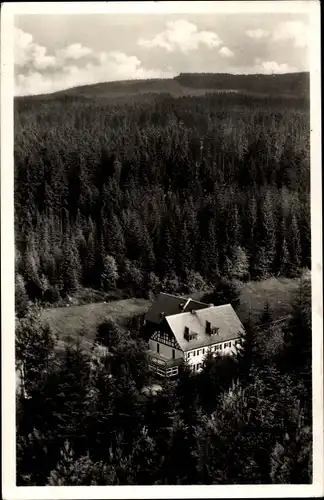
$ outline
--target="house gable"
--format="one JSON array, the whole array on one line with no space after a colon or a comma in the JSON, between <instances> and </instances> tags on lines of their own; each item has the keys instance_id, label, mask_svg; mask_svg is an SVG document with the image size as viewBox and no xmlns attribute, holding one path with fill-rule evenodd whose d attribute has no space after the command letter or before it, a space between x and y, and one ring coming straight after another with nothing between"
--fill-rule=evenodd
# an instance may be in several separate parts
<instances>
[{"instance_id":1,"label":"house gable","mask_svg":"<svg viewBox=\"0 0 324 500\"><path fill-rule=\"evenodd\" d=\"M166 321L162 321L161 328L156 329L155 331L150 338L150 340L155 341L161 344L164 344L171 347L176 349L181 350L181 348L174 334L170 328Z\"/></svg>"},{"instance_id":2,"label":"house gable","mask_svg":"<svg viewBox=\"0 0 324 500\"><path fill-rule=\"evenodd\" d=\"M210 307L196 311L184 313L167 317L166 320L176 339L182 350L186 352L190 350L213 345L237 339L244 333L244 327L230 304L225 305Z\"/></svg>"}]
</instances>

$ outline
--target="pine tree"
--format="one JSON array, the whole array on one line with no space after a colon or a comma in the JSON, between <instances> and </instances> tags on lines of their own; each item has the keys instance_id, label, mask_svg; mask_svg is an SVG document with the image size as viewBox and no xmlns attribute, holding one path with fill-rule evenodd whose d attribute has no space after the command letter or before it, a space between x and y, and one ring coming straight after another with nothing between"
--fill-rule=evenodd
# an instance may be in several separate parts
<instances>
[{"instance_id":1,"label":"pine tree","mask_svg":"<svg viewBox=\"0 0 324 500\"><path fill-rule=\"evenodd\" d=\"M233 210L232 212L231 210L231 217L230 232L231 236L230 241L231 246L240 246L242 242L242 230L240 217L239 210L237 205L234 205Z\"/></svg>"},{"instance_id":2,"label":"pine tree","mask_svg":"<svg viewBox=\"0 0 324 500\"><path fill-rule=\"evenodd\" d=\"M263 255L262 259L265 267L264 273L271 274L274 265L275 253L276 242L275 223L275 213L270 191L267 191L265 197L262 207L262 229ZM260 254L259 257L260 260Z\"/></svg>"},{"instance_id":3,"label":"pine tree","mask_svg":"<svg viewBox=\"0 0 324 500\"><path fill-rule=\"evenodd\" d=\"M27 312L28 302L28 298L23 277L19 274L16 274L15 283L15 311L17 316L20 317L25 316L23 315Z\"/></svg>"},{"instance_id":4,"label":"pine tree","mask_svg":"<svg viewBox=\"0 0 324 500\"><path fill-rule=\"evenodd\" d=\"M40 311L37 307L32 307L26 311L25 315L17 321L16 330L16 368L21 372L21 389L28 394L40 385L49 371L54 354L55 338L49 326L42 321Z\"/></svg>"},{"instance_id":5,"label":"pine tree","mask_svg":"<svg viewBox=\"0 0 324 500\"><path fill-rule=\"evenodd\" d=\"M85 455L78 458L75 455L68 441L66 441L61 451L61 457L55 469L49 474L47 485L50 486L92 486L116 484L116 474L114 468L102 462L95 463L90 459L89 455Z\"/></svg>"},{"instance_id":6,"label":"pine tree","mask_svg":"<svg viewBox=\"0 0 324 500\"><path fill-rule=\"evenodd\" d=\"M235 246L232 252L232 267L231 271L232 277L237 279L242 280L246 279L249 275L249 263L247 255L244 249L239 246Z\"/></svg>"},{"instance_id":7,"label":"pine tree","mask_svg":"<svg viewBox=\"0 0 324 500\"><path fill-rule=\"evenodd\" d=\"M63 283L63 293L75 292L79 288L82 270L77 247L73 236L69 238L66 234L65 239L63 246L62 259L61 270L61 275Z\"/></svg>"},{"instance_id":8,"label":"pine tree","mask_svg":"<svg viewBox=\"0 0 324 500\"><path fill-rule=\"evenodd\" d=\"M104 236L105 245L107 249L109 254L111 255L118 261L122 259L125 253L125 242L122 227L115 213L111 213L109 218L106 222L106 228Z\"/></svg>"},{"instance_id":9,"label":"pine tree","mask_svg":"<svg viewBox=\"0 0 324 500\"><path fill-rule=\"evenodd\" d=\"M286 364L292 372L299 373L300 377L305 376L310 384L311 363L312 329L311 299L312 301L311 282L311 276L308 270L301 275L300 282L293 304L293 310L292 317L285 330L284 344Z\"/></svg>"},{"instance_id":10,"label":"pine tree","mask_svg":"<svg viewBox=\"0 0 324 500\"><path fill-rule=\"evenodd\" d=\"M156 472L160 466L160 458L157 453L155 440L150 436L146 427L143 427L137 438L135 439L130 457L130 469L132 473L134 484L139 485L149 485L154 484Z\"/></svg>"},{"instance_id":11,"label":"pine tree","mask_svg":"<svg viewBox=\"0 0 324 500\"><path fill-rule=\"evenodd\" d=\"M175 272L176 268L175 264L174 247L172 235L167 223L162 231L161 246L160 244L161 254L160 259L156 262L159 266L160 270L160 276L163 277L170 273Z\"/></svg>"},{"instance_id":12,"label":"pine tree","mask_svg":"<svg viewBox=\"0 0 324 500\"><path fill-rule=\"evenodd\" d=\"M200 259L200 268L203 276L212 282L218 279L220 271L219 268L219 254L217 246L216 232L215 227L213 221L209 222L207 237L203 239L201 244Z\"/></svg>"},{"instance_id":13,"label":"pine tree","mask_svg":"<svg viewBox=\"0 0 324 500\"><path fill-rule=\"evenodd\" d=\"M49 456L48 441L49 436L45 435L34 428L32 431L25 436L20 433L18 427L17 434L16 454L17 460L17 486L42 486L46 480L47 470L51 463L51 457Z\"/></svg>"},{"instance_id":14,"label":"pine tree","mask_svg":"<svg viewBox=\"0 0 324 500\"><path fill-rule=\"evenodd\" d=\"M41 294L41 286L39 274L40 261L38 253L36 247L36 243L33 235L28 238L27 246L23 255L23 261L25 264L24 276L26 285L26 290L28 295L32 300L40 298Z\"/></svg>"},{"instance_id":15,"label":"pine tree","mask_svg":"<svg viewBox=\"0 0 324 500\"><path fill-rule=\"evenodd\" d=\"M255 278L262 279L268 278L270 276L269 271L269 256L267 251L265 247L264 246L260 246L257 252L254 264L253 274Z\"/></svg>"},{"instance_id":16,"label":"pine tree","mask_svg":"<svg viewBox=\"0 0 324 500\"><path fill-rule=\"evenodd\" d=\"M250 315L248 320L244 326L244 331L241 335L240 342L237 348L236 358L238 363L238 372L240 381L243 387L248 384L251 379L251 374L253 365L257 361L256 352L256 327L253 320Z\"/></svg>"},{"instance_id":17,"label":"pine tree","mask_svg":"<svg viewBox=\"0 0 324 500\"><path fill-rule=\"evenodd\" d=\"M273 312L270 305L268 300L267 300L264 306L264 309L260 319L260 325L266 325L270 324L273 320Z\"/></svg>"},{"instance_id":18,"label":"pine tree","mask_svg":"<svg viewBox=\"0 0 324 500\"><path fill-rule=\"evenodd\" d=\"M290 257L290 261L292 265L294 270L296 270L300 267L301 263L301 258L302 250L301 252L300 234L298 225L297 220L295 214L293 214L290 225L288 235L288 239L289 243L288 245Z\"/></svg>"},{"instance_id":19,"label":"pine tree","mask_svg":"<svg viewBox=\"0 0 324 500\"><path fill-rule=\"evenodd\" d=\"M48 419L43 425L51 426L56 437L58 445L68 439L77 453L84 453L87 445L86 439L87 431L86 426L87 421L86 406L90 380L90 355L83 350L79 340L73 344L67 343L65 347L64 356L59 370L54 373L52 378L48 380L47 386L44 391L47 393L48 409L47 407Z\"/></svg>"},{"instance_id":20,"label":"pine tree","mask_svg":"<svg viewBox=\"0 0 324 500\"><path fill-rule=\"evenodd\" d=\"M101 279L101 285L103 289L107 291L116 288L116 280L117 282L119 276L116 262L113 256L109 255L106 255L104 259L104 264L103 262L104 268L103 273Z\"/></svg>"},{"instance_id":21,"label":"pine tree","mask_svg":"<svg viewBox=\"0 0 324 500\"><path fill-rule=\"evenodd\" d=\"M253 194L248 200L246 223L247 245L247 249L249 253L250 261L250 270L254 269L254 263L256 250L257 236L257 231L258 209L256 197Z\"/></svg>"},{"instance_id":22,"label":"pine tree","mask_svg":"<svg viewBox=\"0 0 324 500\"><path fill-rule=\"evenodd\" d=\"M298 408L298 423L291 436L286 432L281 442L276 443L272 451L270 459L270 475L272 483L277 484L310 484L312 481L312 441L311 428L305 424L305 420L302 412Z\"/></svg>"},{"instance_id":23,"label":"pine tree","mask_svg":"<svg viewBox=\"0 0 324 500\"><path fill-rule=\"evenodd\" d=\"M179 238L177 248L177 268L179 272L180 276L185 277L188 271L192 270L194 262L193 257L193 251L191 245L189 233L187 228L187 224L184 222L180 230L179 234Z\"/></svg>"},{"instance_id":24,"label":"pine tree","mask_svg":"<svg viewBox=\"0 0 324 500\"><path fill-rule=\"evenodd\" d=\"M286 229L284 219L282 219L280 228L279 232L278 245L279 243L278 254L278 262L277 267L280 275L281 274L286 275L288 272L290 265L290 257L287 243L285 233L286 235Z\"/></svg>"},{"instance_id":25,"label":"pine tree","mask_svg":"<svg viewBox=\"0 0 324 500\"><path fill-rule=\"evenodd\" d=\"M85 283L89 285L94 285L94 269L95 265L96 243L96 232L92 223L92 229L91 226L88 235L86 245L87 243L86 257L84 265L85 271Z\"/></svg>"}]
</instances>

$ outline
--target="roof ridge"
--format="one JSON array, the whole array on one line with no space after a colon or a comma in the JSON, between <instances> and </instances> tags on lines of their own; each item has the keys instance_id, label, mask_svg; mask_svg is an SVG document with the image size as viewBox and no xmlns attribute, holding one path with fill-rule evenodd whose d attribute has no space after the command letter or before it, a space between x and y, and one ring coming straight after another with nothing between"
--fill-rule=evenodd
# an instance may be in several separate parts
<instances>
[{"instance_id":1,"label":"roof ridge","mask_svg":"<svg viewBox=\"0 0 324 500\"><path fill-rule=\"evenodd\" d=\"M190 297L189 300L191 300L193 302L204 305L208 306L208 304L204 302L202 302L196 299Z\"/></svg>"},{"instance_id":2,"label":"roof ridge","mask_svg":"<svg viewBox=\"0 0 324 500\"><path fill-rule=\"evenodd\" d=\"M159 295L164 295L175 298L182 300L186 300L186 298L179 295L176 295L165 292L160 292Z\"/></svg>"},{"instance_id":3,"label":"roof ridge","mask_svg":"<svg viewBox=\"0 0 324 500\"><path fill-rule=\"evenodd\" d=\"M183 309L186 309L187 306L190 302L191 301L193 300L189 297L187 300L187 301L183 307Z\"/></svg>"},{"instance_id":4,"label":"roof ridge","mask_svg":"<svg viewBox=\"0 0 324 500\"><path fill-rule=\"evenodd\" d=\"M231 304L230 303L228 304L224 304L216 306L209 306L203 309L199 309L194 312L199 315L200 314L208 309L209 310L214 308L218 308L226 306L230 306L233 310L235 313L235 311ZM192 314L190 310L189 311L185 311L179 312L173 314L169 314L164 318L175 316L179 316L184 314L188 314L188 315Z\"/></svg>"}]
</instances>

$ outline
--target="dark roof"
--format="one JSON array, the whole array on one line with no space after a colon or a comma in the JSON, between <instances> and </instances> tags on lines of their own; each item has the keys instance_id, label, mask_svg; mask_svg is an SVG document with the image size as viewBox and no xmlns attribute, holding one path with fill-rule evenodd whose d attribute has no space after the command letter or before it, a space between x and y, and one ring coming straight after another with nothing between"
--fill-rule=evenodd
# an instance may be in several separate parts
<instances>
[{"instance_id":1,"label":"dark roof","mask_svg":"<svg viewBox=\"0 0 324 500\"><path fill-rule=\"evenodd\" d=\"M206 346L220 342L228 341L239 337L240 333L244 333L244 327L230 304L215 306L197 310L194 314L187 312L167 317L166 320L181 348L184 351ZM218 328L218 333L213 335L206 334L206 321L209 321L212 327ZM189 341L184 338L185 327L189 328L189 332L196 333L198 337Z\"/></svg>"},{"instance_id":2,"label":"dark roof","mask_svg":"<svg viewBox=\"0 0 324 500\"><path fill-rule=\"evenodd\" d=\"M165 293L160 293L155 301L145 316L145 320L156 324L160 324L165 317L175 315L193 309L197 310L200 309L204 309L210 305L199 302L192 299Z\"/></svg>"}]
</instances>

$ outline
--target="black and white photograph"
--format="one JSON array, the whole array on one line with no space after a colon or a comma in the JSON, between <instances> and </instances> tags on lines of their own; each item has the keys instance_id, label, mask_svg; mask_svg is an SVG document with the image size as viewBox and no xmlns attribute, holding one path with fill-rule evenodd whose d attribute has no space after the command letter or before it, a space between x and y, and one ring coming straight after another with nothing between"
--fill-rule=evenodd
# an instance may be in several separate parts
<instances>
[{"instance_id":1,"label":"black and white photograph","mask_svg":"<svg viewBox=\"0 0 324 500\"><path fill-rule=\"evenodd\" d=\"M11 451L2 466L13 474L5 499L69 498L69 489L52 487L90 487L72 498L99 498L96 486L115 487L101 497L143 498L196 497L220 495L240 497L240 487L251 487L249 496L321 496L323 492L323 408L322 235L320 121L320 63L319 2L214 2L98 2L48 3L48 10L37 3L3 4L2 32L12 22L10 35L2 34L1 182L2 186L2 310L10 326L2 328L3 346L2 368L13 375L3 375L3 410L8 412L2 434ZM143 496L140 487L151 487Z\"/></svg>"}]
</instances>

